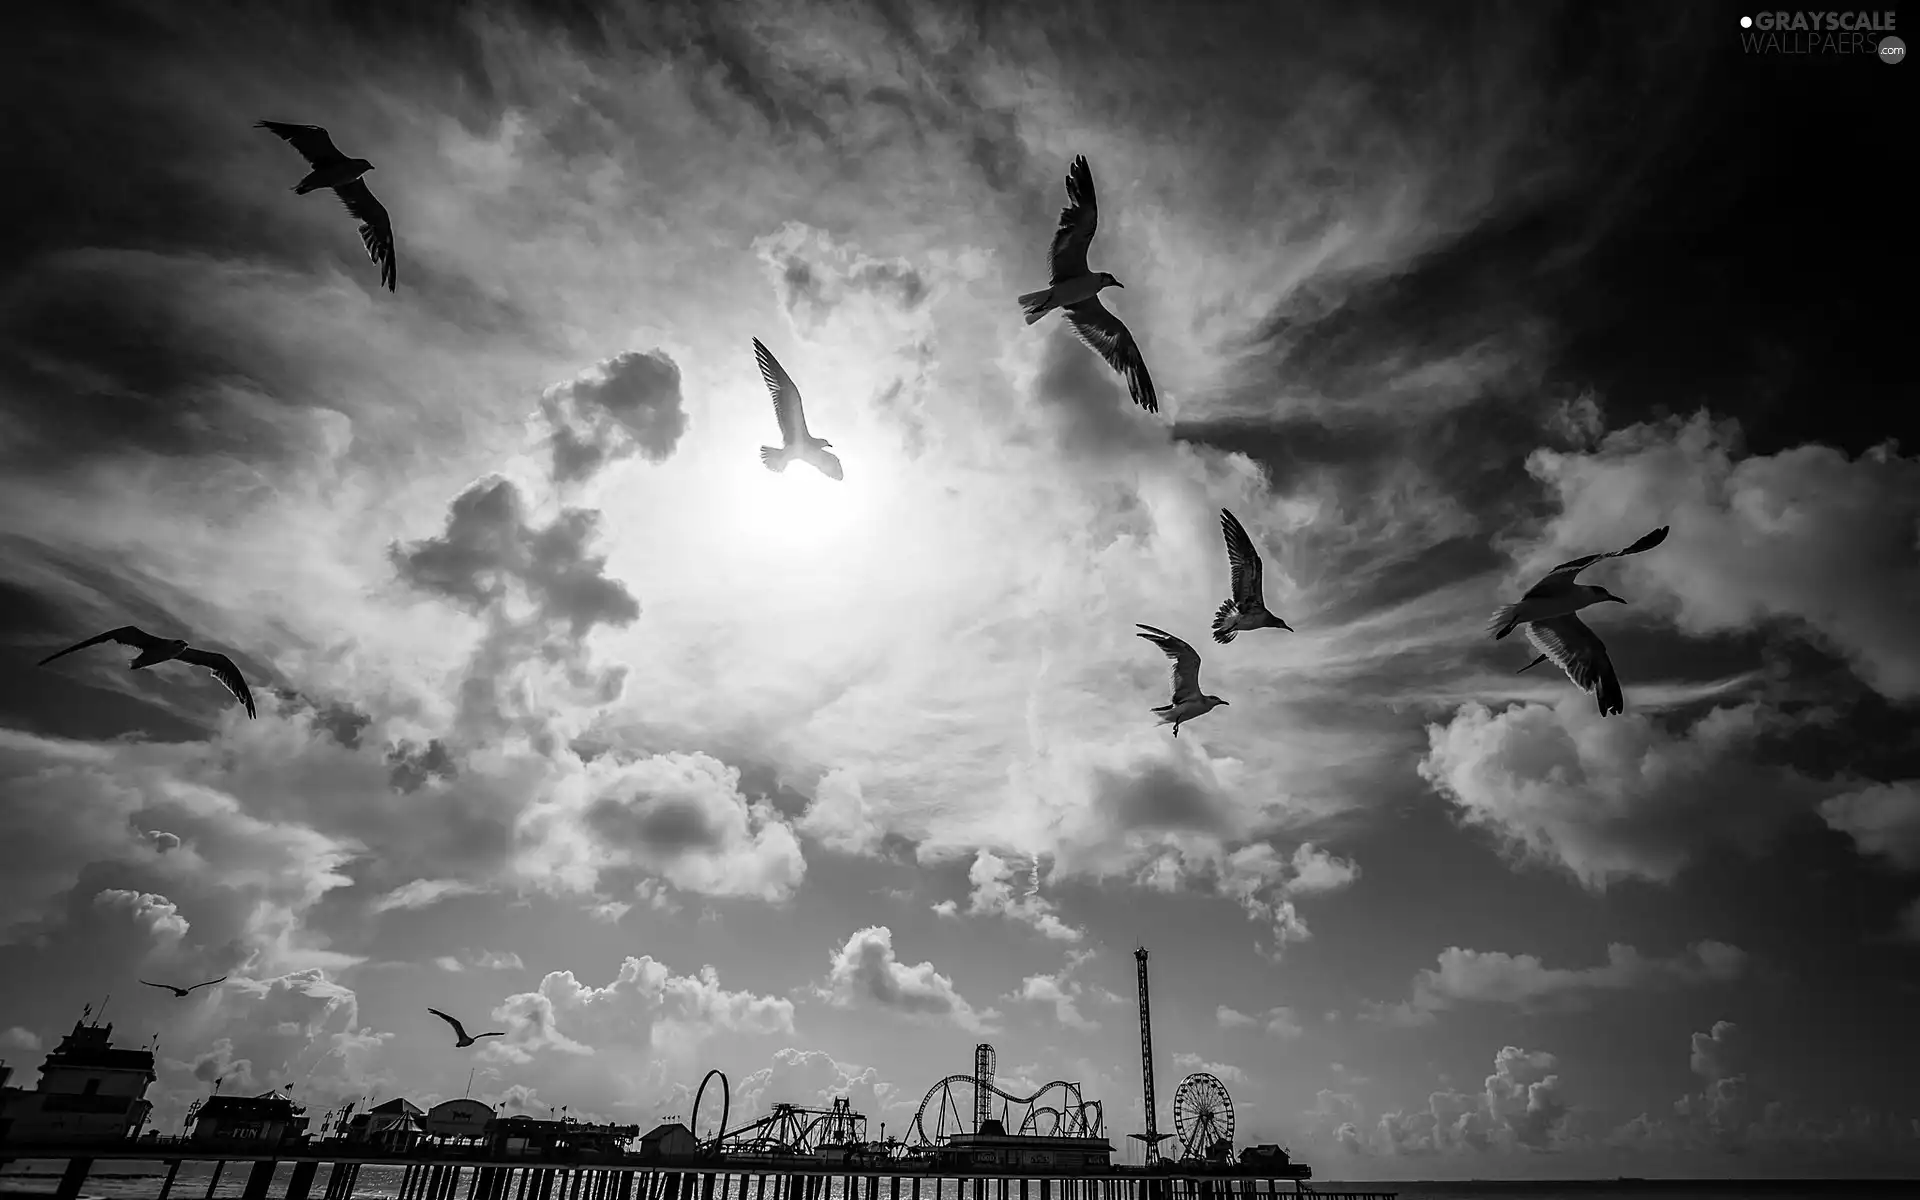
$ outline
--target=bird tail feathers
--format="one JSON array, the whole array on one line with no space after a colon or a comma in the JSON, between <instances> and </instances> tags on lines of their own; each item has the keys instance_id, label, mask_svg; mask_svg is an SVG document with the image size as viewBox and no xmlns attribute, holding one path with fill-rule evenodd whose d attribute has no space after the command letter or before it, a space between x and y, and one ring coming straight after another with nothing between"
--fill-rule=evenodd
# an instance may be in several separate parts
<instances>
[{"instance_id":1,"label":"bird tail feathers","mask_svg":"<svg viewBox=\"0 0 1920 1200\"><path fill-rule=\"evenodd\" d=\"M1493 635L1495 640L1501 640L1509 634L1518 623L1516 614L1520 605L1508 604L1497 609L1487 624L1487 631Z\"/></svg>"},{"instance_id":2,"label":"bird tail feathers","mask_svg":"<svg viewBox=\"0 0 1920 1200\"><path fill-rule=\"evenodd\" d=\"M790 460L784 448L762 446L759 451L762 462L770 470L782 473Z\"/></svg>"},{"instance_id":3,"label":"bird tail feathers","mask_svg":"<svg viewBox=\"0 0 1920 1200\"><path fill-rule=\"evenodd\" d=\"M1228 627L1235 610L1234 602L1229 600L1222 603L1214 616L1212 626L1212 635L1215 641L1221 644L1230 643L1238 632Z\"/></svg>"},{"instance_id":4,"label":"bird tail feathers","mask_svg":"<svg viewBox=\"0 0 1920 1200\"><path fill-rule=\"evenodd\" d=\"M1052 307L1051 298L1052 288L1020 295L1017 300L1023 309L1026 323L1030 325L1036 322Z\"/></svg>"}]
</instances>

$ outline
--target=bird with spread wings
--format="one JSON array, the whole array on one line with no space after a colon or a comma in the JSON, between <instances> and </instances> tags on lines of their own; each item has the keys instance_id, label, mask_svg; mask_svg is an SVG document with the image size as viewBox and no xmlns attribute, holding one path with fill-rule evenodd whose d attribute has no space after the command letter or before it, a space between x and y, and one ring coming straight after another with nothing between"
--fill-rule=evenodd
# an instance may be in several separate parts
<instances>
[{"instance_id":1,"label":"bird with spread wings","mask_svg":"<svg viewBox=\"0 0 1920 1200\"><path fill-rule=\"evenodd\" d=\"M347 157L335 147L326 128L315 125L262 120L254 127L266 129L291 144L309 162L312 171L292 189L300 196L324 187L333 190L349 214L360 222L358 230L371 261L380 269L380 283L390 291L396 291L397 271L393 231L387 209L373 196L362 175L376 168L367 160Z\"/></svg>"},{"instance_id":2,"label":"bird with spread wings","mask_svg":"<svg viewBox=\"0 0 1920 1200\"><path fill-rule=\"evenodd\" d=\"M1049 252L1050 287L1017 297L1029 325L1049 311L1061 308L1077 336L1126 381L1132 400L1149 413L1158 412L1157 394L1136 340L1122 321L1102 304L1097 295L1103 287L1125 287L1110 272L1091 273L1086 257L1098 223L1098 212L1091 170L1084 156L1075 157L1066 177L1067 206L1063 208Z\"/></svg>"}]
</instances>

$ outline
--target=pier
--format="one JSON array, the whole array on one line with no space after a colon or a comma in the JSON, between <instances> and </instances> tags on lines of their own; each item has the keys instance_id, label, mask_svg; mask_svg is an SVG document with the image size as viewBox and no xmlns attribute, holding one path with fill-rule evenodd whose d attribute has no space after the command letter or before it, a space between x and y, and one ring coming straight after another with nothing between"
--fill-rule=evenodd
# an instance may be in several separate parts
<instances>
[{"instance_id":1,"label":"pier","mask_svg":"<svg viewBox=\"0 0 1920 1200\"><path fill-rule=\"evenodd\" d=\"M247 1171L242 1200L355 1200L360 1173L369 1165L401 1169L398 1200L1248 1200L1300 1196L1331 1200L1394 1200L1396 1192L1311 1187L1298 1179L1169 1163L1152 1169L1116 1167L1090 1172L1001 1171L959 1172L873 1164L850 1169L803 1160L789 1164L733 1163L722 1156L673 1162L647 1162L623 1155L599 1161L524 1161L469 1154L361 1154L356 1146L319 1143L258 1154L146 1139L97 1145L6 1146L3 1161L67 1161L54 1200L79 1200L95 1163L103 1161L158 1161L167 1171L153 1200L210 1200L227 1171ZM174 1185L184 1162L216 1164L202 1196ZM293 1165L283 1192L271 1196L279 1164Z\"/></svg>"}]
</instances>

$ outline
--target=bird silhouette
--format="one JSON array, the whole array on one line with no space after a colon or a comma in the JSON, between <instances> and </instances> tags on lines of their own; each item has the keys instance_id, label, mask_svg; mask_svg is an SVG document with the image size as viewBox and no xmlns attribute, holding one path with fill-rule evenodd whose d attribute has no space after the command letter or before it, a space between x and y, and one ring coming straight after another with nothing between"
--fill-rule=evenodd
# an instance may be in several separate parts
<instances>
[{"instance_id":1,"label":"bird silhouette","mask_svg":"<svg viewBox=\"0 0 1920 1200\"><path fill-rule=\"evenodd\" d=\"M1146 631L1135 635L1150 641L1164 652L1172 662L1172 694L1170 704L1153 708L1161 724L1173 724L1173 735L1177 738L1179 726L1229 702L1216 696L1201 693L1199 685L1200 656L1190 645L1180 638L1148 625L1138 623L1137 628Z\"/></svg>"},{"instance_id":2,"label":"bird silhouette","mask_svg":"<svg viewBox=\"0 0 1920 1200\"><path fill-rule=\"evenodd\" d=\"M1497 608L1487 627L1497 641L1521 626L1538 656L1515 673L1522 673L1546 661L1553 661L1579 689L1595 696L1602 717L1624 711L1624 697L1614 668L1600 638L1576 615L1579 610L1602 602L1628 603L1601 586L1575 583L1575 577L1585 568L1601 560L1644 552L1663 543L1670 529L1663 525L1623 549L1584 556L1558 565L1531 588L1518 603Z\"/></svg>"},{"instance_id":3,"label":"bird silhouette","mask_svg":"<svg viewBox=\"0 0 1920 1200\"><path fill-rule=\"evenodd\" d=\"M140 653L129 663L129 669L136 670L175 660L199 666L209 671L241 702L250 718L256 717L256 706L245 678L231 659L225 654L193 648L183 639L160 638L129 625L100 634L41 659L38 665L45 666L66 655L110 640L135 649Z\"/></svg>"},{"instance_id":4,"label":"bird silhouette","mask_svg":"<svg viewBox=\"0 0 1920 1200\"><path fill-rule=\"evenodd\" d=\"M1075 156L1065 180L1068 204L1063 210L1049 252L1049 287L1017 297L1029 326L1056 307L1062 310L1077 336L1127 382L1131 399L1150 414L1158 411L1157 395L1136 341L1122 321L1103 306L1097 295L1104 287L1125 287L1110 272L1091 273L1087 261L1088 248L1097 228L1098 210L1090 168L1084 156Z\"/></svg>"},{"instance_id":5,"label":"bird silhouette","mask_svg":"<svg viewBox=\"0 0 1920 1200\"><path fill-rule=\"evenodd\" d=\"M138 981L143 984L170 991L178 998L187 997L192 992L200 988L212 986L225 981L226 977L222 976L218 979L202 982L183 989L174 985L143 980Z\"/></svg>"},{"instance_id":6,"label":"bird silhouette","mask_svg":"<svg viewBox=\"0 0 1920 1200\"><path fill-rule=\"evenodd\" d=\"M290 143L313 168L292 190L300 196L321 188L331 188L351 216L360 222L359 232L371 260L379 267L381 284L391 292L396 290L397 272L393 233L388 212L373 195L361 176L375 168L369 160L347 157L335 147L326 129L320 126L261 120L254 127L266 129Z\"/></svg>"},{"instance_id":7,"label":"bird silhouette","mask_svg":"<svg viewBox=\"0 0 1920 1200\"><path fill-rule=\"evenodd\" d=\"M445 1012L430 1007L426 1010L448 1023L456 1034L456 1048L463 1048L473 1045L481 1038L492 1036L505 1036L505 1031L494 1031L470 1036L460 1021Z\"/></svg>"},{"instance_id":8,"label":"bird silhouette","mask_svg":"<svg viewBox=\"0 0 1920 1200\"><path fill-rule=\"evenodd\" d=\"M1231 569L1231 597L1220 605L1213 620L1212 635L1215 641L1222 644L1230 643L1237 633L1264 628L1292 629L1285 621L1271 613L1264 604L1262 561L1253 543L1238 519L1224 507L1221 511L1221 525Z\"/></svg>"},{"instance_id":9,"label":"bird silhouette","mask_svg":"<svg viewBox=\"0 0 1920 1200\"><path fill-rule=\"evenodd\" d=\"M833 480L843 480L843 468L839 459L827 450L832 442L811 436L807 426L801 394L789 375L760 340L755 338L753 344L758 365L769 391L784 443L780 448L764 446L760 448L761 461L772 471L782 472L791 461L808 462Z\"/></svg>"}]
</instances>

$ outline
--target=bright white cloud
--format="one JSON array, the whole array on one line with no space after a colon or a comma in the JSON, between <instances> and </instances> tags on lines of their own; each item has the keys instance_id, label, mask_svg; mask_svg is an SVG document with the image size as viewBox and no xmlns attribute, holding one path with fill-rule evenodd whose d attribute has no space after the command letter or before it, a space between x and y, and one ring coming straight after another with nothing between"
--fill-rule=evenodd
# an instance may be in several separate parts
<instances>
[{"instance_id":1,"label":"bright white cloud","mask_svg":"<svg viewBox=\"0 0 1920 1200\"><path fill-rule=\"evenodd\" d=\"M1673 617L1684 631L1700 634L1751 629L1768 620L1789 620L1846 658L1864 681L1894 700L1920 695L1920 631L1910 618L1913 597L1920 596L1920 543L1913 532L1920 517L1920 458L1901 456L1890 442L1853 459L1828 446L1808 444L1765 456L1742 455L1737 422L1713 420L1705 413L1613 431L1592 453L1534 452L1527 468L1556 492L1563 511L1550 527L1551 537L1527 565L1544 567L1598 547L1616 546L1659 524L1673 529L1660 551L1621 561L1624 586L1615 589L1631 601Z\"/></svg>"},{"instance_id":2,"label":"bright white cloud","mask_svg":"<svg viewBox=\"0 0 1920 1200\"><path fill-rule=\"evenodd\" d=\"M1519 856L1557 866L1596 891L1619 879L1671 880L1702 847L1720 839L1755 847L1790 814L1806 811L1834 788L1791 769L1757 761L1753 750L1775 720L1754 704L1715 708L1684 730L1673 732L1636 712L1601 719L1589 699L1575 693L1552 707L1528 704L1495 713L1480 704L1464 705L1447 724L1429 725L1430 748L1417 769L1471 823L1490 832Z\"/></svg>"},{"instance_id":3,"label":"bright white cloud","mask_svg":"<svg viewBox=\"0 0 1920 1200\"><path fill-rule=\"evenodd\" d=\"M959 992L950 977L939 972L930 960L911 966L896 957L891 928L873 925L855 932L844 945L830 954L830 965L825 994L839 1006L870 1005L916 1018L948 1021L972 1033L987 1033L1000 1014L994 1009L976 1010Z\"/></svg>"},{"instance_id":4,"label":"bright white cloud","mask_svg":"<svg viewBox=\"0 0 1920 1200\"><path fill-rule=\"evenodd\" d=\"M1871 786L1830 798L1820 805L1820 814L1832 828L1851 835L1862 853L1880 855L1904 870L1920 870L1920 781L1910 780Z\"/></svg>"},{"instance_id":5,"label":"bright white cloud","mask_svg":"<svg viewBox=\"0 0 1920 1200\"><path fill-rule=\"evenodd\" d=\"M416 910L428 907L450 897L483 893L485 889L478 885L450 879L415 879L375 898L371 905L371 911L377 913L398 910Z\"/></svg>"}]
</instances>

